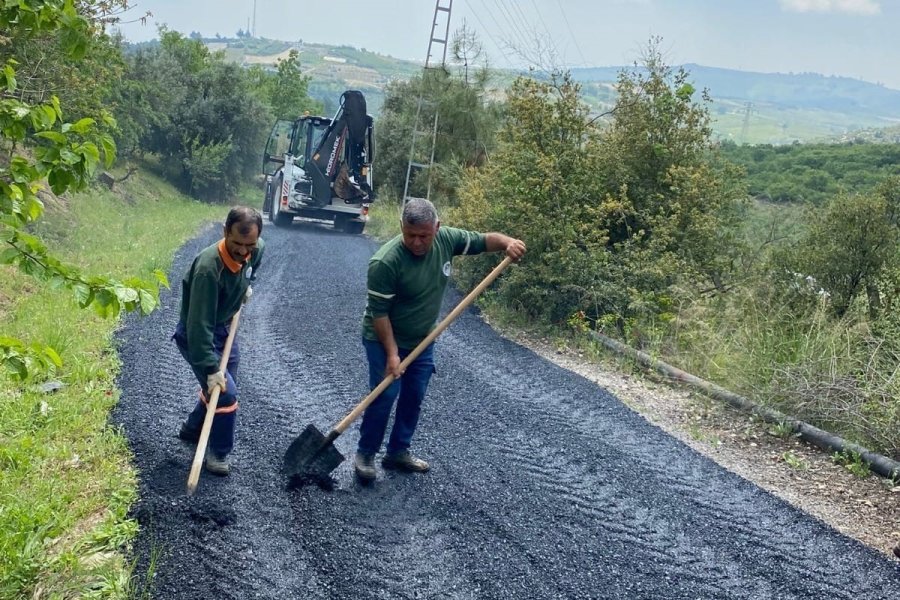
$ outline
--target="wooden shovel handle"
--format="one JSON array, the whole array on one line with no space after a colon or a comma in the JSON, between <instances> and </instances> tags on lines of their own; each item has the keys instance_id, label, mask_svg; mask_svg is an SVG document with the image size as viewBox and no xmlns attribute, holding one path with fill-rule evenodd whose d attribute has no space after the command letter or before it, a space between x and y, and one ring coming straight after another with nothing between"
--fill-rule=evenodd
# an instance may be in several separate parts
<instances>
[{"instance_id":1,"label":"wooden shovel handle","mask_svg":"<svg viewBox=\"0 0 900 600\"><path fill-rule=\"evenodd\" d=\"M191 468L187 484L187 492L189 496L195 492L199 481L200 473L204 459L213 420L219 399L221 388L217 385L210 395L208 401L204 420ZM241 309L239 309L233 317L230 324L229 331L220 361L219 368L223 373L227 370L227 366L238 325Z\"/></svg>"},{"instance_id":2,"label":"wooden shovel handle","mask_svg":"<svg viewBox=\"0 0 900 600\"><path fill-rule=\"evenodd\" d=\"M431 331L426 338L415 347L399 365L403 371L482 293L512 262L511 258L507 257L499 264ZM330 435L337 437L354 421L359 417L362 413L396 378L390 373L342 420L337 424Z\"/></svg>"}]
</instances>

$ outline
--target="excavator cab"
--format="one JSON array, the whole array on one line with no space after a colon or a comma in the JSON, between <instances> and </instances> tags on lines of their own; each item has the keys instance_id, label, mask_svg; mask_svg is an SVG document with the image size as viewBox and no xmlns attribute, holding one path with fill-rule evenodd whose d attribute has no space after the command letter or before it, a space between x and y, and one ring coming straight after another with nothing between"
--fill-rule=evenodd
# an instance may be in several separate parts
<instances>
[{"instance_id":1,"label":"excavator cab","mask_svg":"<svg viewBox=\"0 0 900 600\"><path fill-rule=\"evenodd\" d=\"M341 105L334 118L305 115L293 121L278 121L272 129L263 157L263 169L267 184L263 210L276 225L289 225L294 216L332 220L336 228L352 233L361 233L367 218L369 203L374 200L371 166L373 158L373 118L366 113L366 102L361 92L348 90L341 97Z\"/></svg>"},{"instance_id":2,"label":"excavator cab","mask_svg":"<svg viewBox=\"0 0 900 600\"><path fill-rule=\"evenodd\" d=\"M273 127L266 145L262 166L264 176L271 173L284 164L284 156L293 145L294 122L289 120L278 120Z\"/></svg>"}]
</instances>

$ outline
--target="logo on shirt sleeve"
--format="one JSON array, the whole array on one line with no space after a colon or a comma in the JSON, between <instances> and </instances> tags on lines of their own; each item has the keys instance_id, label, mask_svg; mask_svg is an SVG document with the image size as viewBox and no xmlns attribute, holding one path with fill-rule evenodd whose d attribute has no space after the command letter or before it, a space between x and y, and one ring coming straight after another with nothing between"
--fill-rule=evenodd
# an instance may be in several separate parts
<instances>
[{"instance_id":1,"label":"logo on shirt sleeve","mask_svg":"<svg viewBox=\"0 0 900 600\"><path fill-rule=\"evenodd\" d=\"M444 263L443 268L443 273L445 277L449 277L451 275L452 269L451 263L452 262L448 261Z\"/></svg>"}]
</instances>

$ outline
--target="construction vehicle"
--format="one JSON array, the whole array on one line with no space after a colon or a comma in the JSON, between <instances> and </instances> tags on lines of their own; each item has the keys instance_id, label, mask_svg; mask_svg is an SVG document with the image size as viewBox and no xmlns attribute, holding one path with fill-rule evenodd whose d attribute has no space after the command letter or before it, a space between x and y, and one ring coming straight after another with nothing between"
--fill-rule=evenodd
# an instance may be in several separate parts
<instances>
[{"instance_id":1,"label":"construction vehicle","mask_svg":"<svg viewBox=\"0 0 900 600\"><path fill-rule=\"evenodd\" d=\"M311 219L332 221L335 229L354 234L362 233L368 218L368 209L375 196L372 189L373 131L373 118L366 113L366 102L362 92L347 89L341 96L340 107L333 118L305 115L293 120L278 120L272 130L263 157L263 173L267 181L263 211L276 226L290 226L295 216Z\"/></svg>"}]
</instances>

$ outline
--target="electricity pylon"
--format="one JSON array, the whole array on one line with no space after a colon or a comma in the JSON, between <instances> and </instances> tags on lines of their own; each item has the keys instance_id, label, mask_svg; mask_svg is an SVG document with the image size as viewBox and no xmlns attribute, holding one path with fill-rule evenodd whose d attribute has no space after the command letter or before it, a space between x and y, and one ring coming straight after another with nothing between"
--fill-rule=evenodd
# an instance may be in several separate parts
<instances>
[{"instance_id":1,"label":"electricity pylon","mask_svg":"<svg viewBox=\"0 0 900 600\"><path fill-rule=\"evenodd\" d=\"M436 0L435 8L431 31L412 132L408 164L403 194L403 205L409 198L409 191L410 183L414 170L428 170L428 179L426 193L426 199L430 199L432 176L439 117L436 103L425 99L425 89L428 82L427 74L431 68L443 69L446 61L452 0L447 0L446 5L442 4L442 0ZM422 109L425 104L432 105L434 114L430 132L423 129L423 120ZM436 46L440 46L440 63L436 65L433 59ZM422 148L420 142L427 140L430 133L430 148ZM440 26L443 26L443 37L437 37Z\"/></svg>"}]
</instances>

